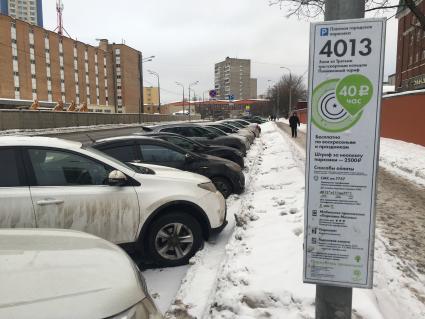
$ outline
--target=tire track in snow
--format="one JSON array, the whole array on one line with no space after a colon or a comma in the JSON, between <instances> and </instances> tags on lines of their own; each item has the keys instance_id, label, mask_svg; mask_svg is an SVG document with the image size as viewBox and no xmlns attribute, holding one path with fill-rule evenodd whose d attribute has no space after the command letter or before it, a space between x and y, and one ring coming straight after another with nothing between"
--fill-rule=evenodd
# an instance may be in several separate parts
<instances>
[{"instance_id":1,"label":"tire track in snow","mask_svg":"<svg viewBox=\"0 0 425 319\"><path fill-rule=\"evenodd\" d=\"M229 240L235 236L235 225L240 222L235 219L234 215L239 215L241 211L247 210L249 203L249 195L251 192L251 186L256 176L258 166L262 161L261 156L264 151L262 138L262 134L251 147L248 153L246 167L244 171L246 178L245 192L240 195L233 195L227 201L228 209L227 214L228 224L222 233L209 240L205 245L203 249L196 254L190 261L191 265L173 302L166 314L166 318L171 319L184 319L203 318L208 311L210 301L216 290L218 274L226 257L226 246Z\"/></svg>"}]
</instances>

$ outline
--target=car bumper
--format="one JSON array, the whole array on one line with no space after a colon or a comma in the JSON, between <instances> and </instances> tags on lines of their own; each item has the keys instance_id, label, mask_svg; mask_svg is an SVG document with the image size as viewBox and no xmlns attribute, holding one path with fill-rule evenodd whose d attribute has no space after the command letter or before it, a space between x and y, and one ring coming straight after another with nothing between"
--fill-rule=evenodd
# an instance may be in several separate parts
<instances>
[{"instance_id":1,"label":"car bumper","mask_svg":"<svg viewBox=\"0 0 425 319\"><path fill-rule=\"evenodd\" d=\"M226 227L228 223L227 218L227 204L225 204L225 208L224 219L222 225L219 226L214 228L211 228L210 233L210 235L214 235L220 233Z\"/></svg>"},{"instance_id":2,"label":"car bumper","mask_svg":"<svg viewBox=\"0 0 425 319\"><path fill-rule=\"evenodd\" d=\"M233 189L234 193L239 194L243 193L243 192L245 189L245 177L243 173L244 172L241 172L234 177L233 182Z\"/></svg>"}]
</instances>

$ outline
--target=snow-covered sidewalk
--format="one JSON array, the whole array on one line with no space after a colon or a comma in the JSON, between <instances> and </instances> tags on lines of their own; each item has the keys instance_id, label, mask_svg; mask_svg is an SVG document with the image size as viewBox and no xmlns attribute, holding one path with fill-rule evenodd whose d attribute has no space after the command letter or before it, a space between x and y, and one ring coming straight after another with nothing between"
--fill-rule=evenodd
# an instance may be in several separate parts
<instances>
[{"instance_id":1,"label":"snow-covered sidewalk","mask_svg":"<svg viewBox=\"0 0 425 319\"><path fill-rule=\"evenodd\" d=\"M314 304L315 286L302 283L304 180L304 165L300 148L272 123L265 123L260 141L256 143L257 150L249 156L256 156L256 160L247 177L251 179L246 192L238 198L233 199L231 212L235 213L235 230L231 235L225 250L220 256L206 257L209 253L208 248L196 256L186 276L174 302L169 318L244 318L314 318ZM355 289L353 299L354 318L391 319L425 318L425 289L423 276L415 279L405 277L397 268L400 261L387 254L386 243L378 234L375 253L375 284L373 290ZM424 295L422 302L417 299Z\"/></svg>"}]
</instances>

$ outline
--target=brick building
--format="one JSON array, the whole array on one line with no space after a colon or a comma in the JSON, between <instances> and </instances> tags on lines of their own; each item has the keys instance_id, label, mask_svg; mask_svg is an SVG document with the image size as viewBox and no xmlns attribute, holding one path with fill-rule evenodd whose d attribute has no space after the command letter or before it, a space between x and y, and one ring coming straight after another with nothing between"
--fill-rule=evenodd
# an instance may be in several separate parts
<instances>
[{"instance_id":1,"label":"brick building","mask_svg":"<svg viewBox=\"0 0 425 319\"><path fill-rule=\"evenodd\" d=\"M57 34L21 20L15 19L9 16L0 15L0 85L0 98L4 98L20 100L32 100L37 99L41 101L54 102L61 100L66 103L74 101L78 104L84 103L102 112L102 106L105 112L134 113L139 112L140 102L140 52L123 44L109 44L107 40L101 40L98 47L92 46Z\"/></svg>"},{"instance_id":2,"label":"brick building","mask_svg":"<svg viewBox=\"0 0 425 319\"><path fill-rule=\"evenodd\" d=\"M158 112L159 98L159 92L158 87L144 87L144 95L143 93L144 101L144 112L147 113L151 114L156 113Z\"/></svg>"},{"instance_id":3,"label":"brick building","mask_svg":"<svg viewBox=\"0 0 425 319\"><path fill-rule=\"evenodd\" d=\"M401 91L421 89L425 89L425 32L421 27L417 19L409 9L405 8L400 10L397 14L398 22L398 42L397 55L396 78L395 85L397 91ZM417 1L419 9L425 13L425 1L419 0L421 1ZM403 0L401 0L399 4L403 5Z\"/></svg>"}]
</instances>

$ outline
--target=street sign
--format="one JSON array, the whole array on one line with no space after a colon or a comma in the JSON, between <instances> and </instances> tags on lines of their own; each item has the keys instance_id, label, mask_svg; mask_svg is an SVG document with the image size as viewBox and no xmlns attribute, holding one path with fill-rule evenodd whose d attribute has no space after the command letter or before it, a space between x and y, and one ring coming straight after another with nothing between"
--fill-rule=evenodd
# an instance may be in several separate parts
<instances>
[{"instance_id":1,"label":"street sign","mask_svg":"<svg viewBox=\"0 0 425 319\"><path fill-rule=\"evenodd\" d=\"M215 98L217 95L217 91L215 90L211 90L209 91L209 95L211 98Z\"/></svg>"},{"instance_id":2,"label":"street sign","mask_svg":"<svg viewBox=\"0 0 425 319\"><path fill-rule=\"evenodd\" d=\"M381 101L386 19L362 19L323 22L311 24L310 37L309 100L309 113L306 173L306 192L304 246L304 282L345 287L373 288L373 257L375 226L375 209L376 177L379 153L380 106Z\"/></svg>"},{"instance_id":3,"label":"street sign","mask_svg":"<svg viewBox=\"0 0 425 319\"><path fill-rule=\"evenodd\" d=\"M229 95L228 97L229 101L234 100L234 95Z\"/></svg>"}]
</instances>

